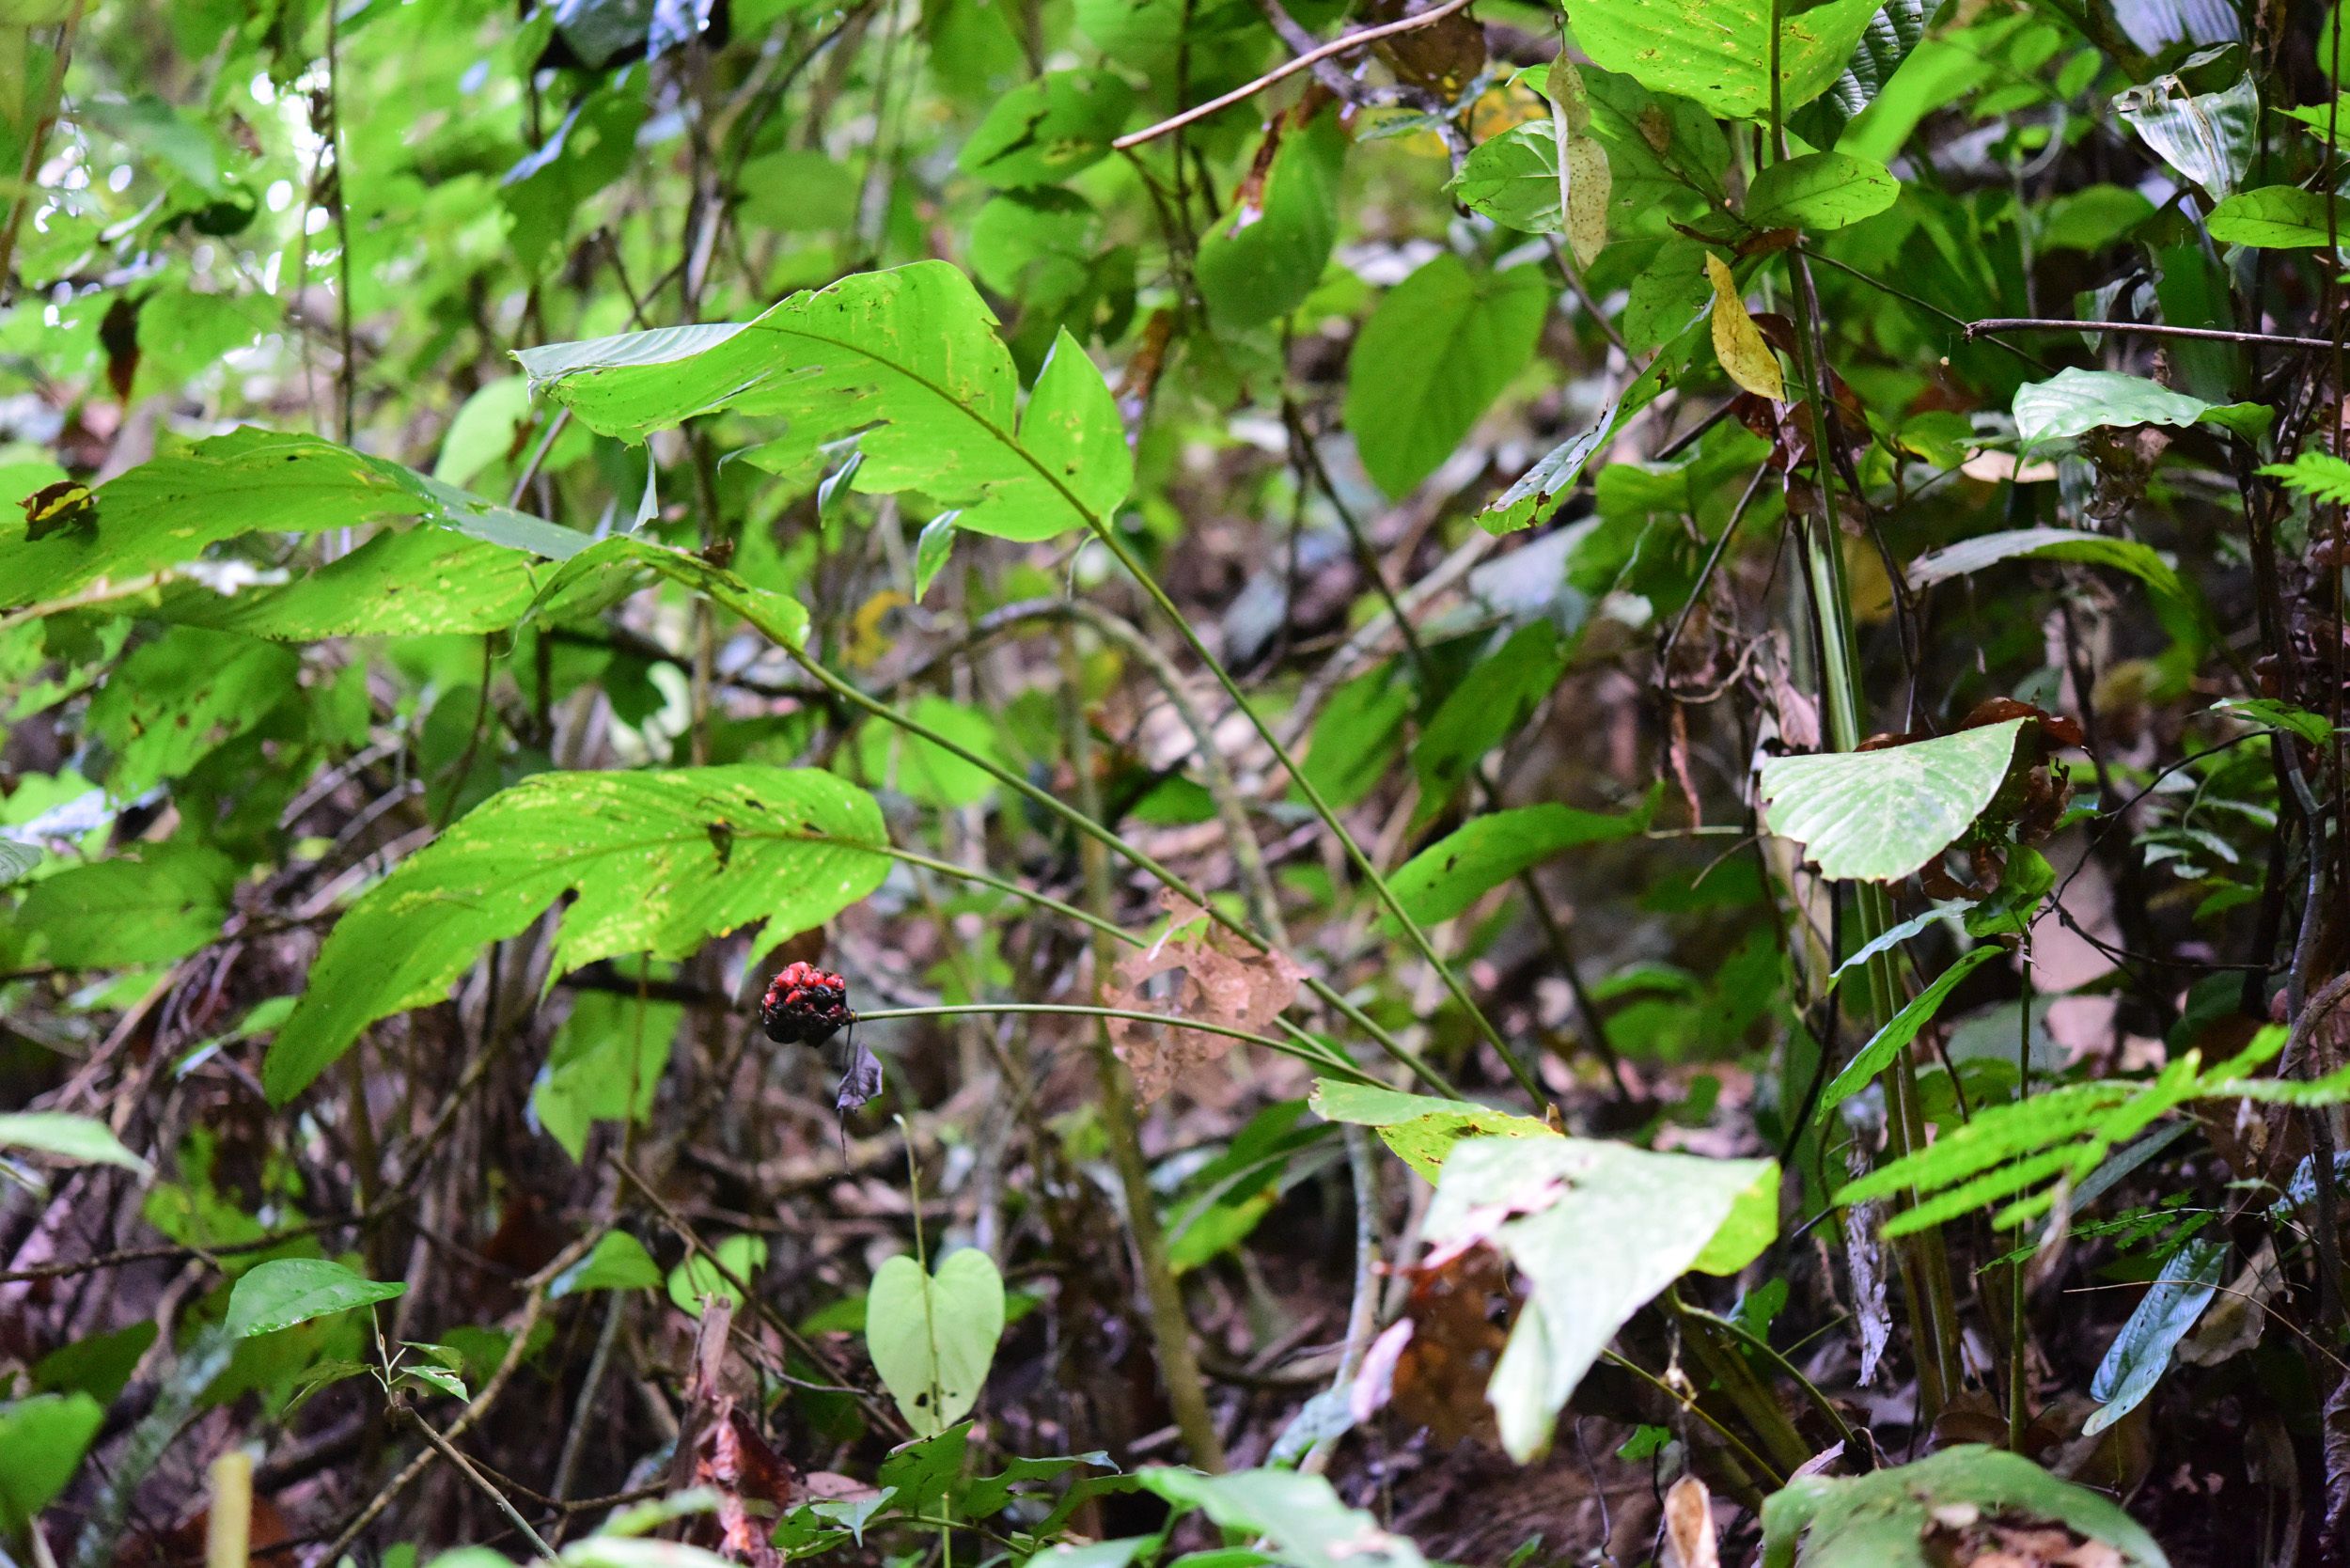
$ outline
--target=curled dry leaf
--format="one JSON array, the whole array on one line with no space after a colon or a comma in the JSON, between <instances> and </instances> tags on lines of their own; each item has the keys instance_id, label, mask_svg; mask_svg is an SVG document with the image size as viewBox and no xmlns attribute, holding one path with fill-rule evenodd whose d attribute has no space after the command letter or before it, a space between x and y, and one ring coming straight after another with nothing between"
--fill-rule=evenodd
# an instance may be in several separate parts
<instances>
[{"instance_id":1,"label":"curled dry leaf","mask_svg":"<svg viewBox=\"0 0 2350 1568\"><path fill-rule=\"evenodd\" d=\"M1694 1475L1684 1474L1668 1490L1664 1501L1665 1545L1664 1561L1668 1568L1719 1568L1718 1546L1708 1487Z\"/></svg>"},{"instance_id":2,"label":"curled dry leaf","mask_svg":"<svg viewBox=\"0 0 2350 1568\"><path fill-rule=\"evenodd\" d=\"M1400 1415L1415 1425L1428 1428L1448 1444L1474 1435L1490 1444L1497 1439L1493 1409L1485 1394L1507 1338L1516 1304L1510 1295L1507 1265L1497 1250L1479 1247L1410 1270L1411 1284L1406 1319L1410 1333L1399 1345L1391 1381L1392 1403Z\"/></svg>"},{"instance_id":3,"label":"curled dry leaf","mask_svg":"<svg viewBox=\"0 0 2350 1568\"><path fill-rule=\"evenodd\" d=\"M1110 1019L1108 1027L1113 1047L1133 1074L1138 1103L1146 1105L1162 1096L1184 1072L1225 1056L1234 1043L1232 1036L1181 1027L1183 1019L1253 1032L1265 1030L1293 999L1305 971L1279 950L1255 950L1219 926L1210 925L1202 935L1175 934L1205 913L1201 907L1168 892L1161 900L1171 920L1168 935L1116 964L1113 980L1102 988L1102 1004L1114 1010L1159 1012L1175 1021L1164 1027L1130 1019ZM1171 996L1145 997L1144 988L1160 976L1180 972L1183 978Z\"/></svg>"}]
</instances>

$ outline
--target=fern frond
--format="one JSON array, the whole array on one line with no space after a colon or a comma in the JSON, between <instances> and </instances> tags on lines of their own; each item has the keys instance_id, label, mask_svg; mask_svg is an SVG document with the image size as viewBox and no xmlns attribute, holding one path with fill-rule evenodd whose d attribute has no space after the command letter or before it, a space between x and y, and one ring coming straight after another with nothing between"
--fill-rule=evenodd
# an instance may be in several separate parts
<instances>
[{"instance_id":1,"label":"fern frond","mask_svg":"<svg viewBox=\"0 0 2350 1568\"><path fill-rule=\"evenodd\" d=\"M2289 463L2266 464L2259 472L2280 480L2290 489L2321 503L2350 505L2350 462L2325 452L2304 449Z\"/></svg>"}]
</instances>

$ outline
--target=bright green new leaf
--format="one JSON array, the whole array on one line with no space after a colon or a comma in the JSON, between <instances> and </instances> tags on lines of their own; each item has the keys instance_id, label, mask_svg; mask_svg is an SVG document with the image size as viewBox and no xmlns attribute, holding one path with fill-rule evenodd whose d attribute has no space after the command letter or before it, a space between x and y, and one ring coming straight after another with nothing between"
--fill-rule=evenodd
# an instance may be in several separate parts
<instances>
[{"instance_id":1,"label":"bright green new leaf","mask_svg":"<svg viewBox=\"0 0 2350 1568\"><path fill-rule=\"evenodd\" d=\"M1879 163L1837 152L1814 152L1774 163L1758 174L1748 190L1743 215L1758 228L1799 227L1819 230L1841 228L1890 208L1899 196L1900 182Z\"/></svg>"},{"instance_id":2,"label":"bright green new leaf","mask_svg":"<svg viewBox=\"0 0 2350 1568\"><path fill-rule=\"evenodd\" d=\"M1948 1559L1934 1545L1938 1517L1996 1518L2013 1529L2053 1524L2110 1548L2120 1568L2168 1568L2168 1560L2152 1537L2115 1502L2092 1490L2055 1477L2025 1456L1969 1443L1947 1449L1919 1461L1851 1478L1803 1476L1765 1499L1762 1568L1935 1568Z\"/></svg>"},{"instance_id":3,"label":"bright green new leaf","mask_svg":"<svg viewBox=\"0 0 2350 1568\"><path fill-rule=\"evenodd\" d=\"M2016 392L2013 408L2019 445L2027 452L2042 444L2078 437L2093 429L2152 424L2181 428L2208 423L2251 441L2264 434L2272 417L2270 409L2252 403L2216 405L2170 389L2146 378L2123 373L2066 368L2049 382L2028 384Z\"/></svg>"},{"instance_id":4,"label":"bright green new leaf","mask_svg":"<svg viewBox=\"0 0 2350 1568\"><path fill-rule=\"evenodd\" d=\"M627 1231L616 1230L602 1235L587 1257L556 1278L550 1286L550 1296L556 1297L589 1290L648 1289L663 1285L663 1274L641 1241Z\"/></svg>"},{"instance_id":5,"label":"bright green new leaf","mask_svg":"<svg viewBox=\"0 0 2350 1568\"><path fill-rule=\"evenodd\" d=\"M1780 109L1790 113L1821 95L1841 77L1882 0L1831 0L1800 11L1764 0L1586 0L1570 8L1569 21L1576 40L1596 65L1630 75L1655 92L1686 96L1722 118L1762 119L1771 112L1771 21L1779 13Z\"/></svg>"},{"instance_id":6,"label":"bright green new leaf","mask_svg":"<svg viewBox=\"0 0 2350 1568\"><path fill-rule=\"evenodd\" d=\"M1365 469L1389 495L1402 496L1440 465L1532 355L1550 301L1549 289L1535 267L1475 274L1458 257L1447 251L1434 258L1386 294L1357 337L1349 363L1344 418Z\"/></svg>"},{"instance_id":7,"label":"bright green new leaf","mask_svg":"<svg viewBox=\"0 0 2350 1568\"><path fill-rule=\"evenodd\" d=\"M241 1339L270 1333L324 1316L402 1295L407 1288L404 1283L373 1281L338 1263L323 1259L280 1259L261 1262L238 1278L231 1294L224 1325L230 1338Z\"/></svg>"},{"instance_id":8,"label":"bright green new leaf","mask_svg":"<svg viewBox=\"0 0 2350 1568\"><path fill-rule=\"evenodd\" d=\"M1317 1079L1309 1100L1310 1107L1325 1120L1371 1127L1399 1157L1429 1182L1438 1181L1446 1157L1464 1140L1481 1137L1553 1137L1560 1135L1540 1119L1496 1110L1474 1103L1418 1095L1385 1088L1329 1079Z\"/></svg>"},{"instance_id":9,"label":"bright green new leaf","mask_svg":"<svg viewBox=\"0 0 2350 1568\"><path fill-rule=\"evenodd\" d=\"M2100 1433L2138 1406L2152 1392L2170 1365L2177 1346L2190 1333L2224 1280L2231 1249L2226 1239L2192 1239L2162 1264L2158 1275L2109 1347L2091 1382L2090 1396L2105 1403L2083 1422L2084 1436Z\"/></svg>"},{"instance_id":10,"label":"bright green new leaf","mask_svg":"<svg viewBox=\"0 0 2350 1568\"><path fill-rule=\"evenodd\" d=\"M1645 827L1645 812L1620 816L1576 809L1555 802L1529 807L1508 808L1479 815L1416 855L1389 879L1390 887L1411 918L1424 926L1457 917L1492 888L1559 853L1578 845L1620 839Z\"/></svg>"},{"instance_id":11,"label":"bright green new leaf","mask_svg":"<svg viewBox=\"0 0 2350 1568\"><path fill-rule=\"evenodd\" d=\"M2213 241L2261 248L2304 248L2325 246L2338 243L2350 213L2338 209L2326 193L2277 184L2239 193L2220 201L2210 212L2206 226Z\"/></svg>"},{"instance_id":12,"label":"bright green new leaf","mask_svg":"<svg viewBox=\"0 0 2350 1568\"><path fill-rule=\"evenodd\" d=\"M0 1404L0 1536L15 1538L64 1490L102 1425L105 1408L86 1393L45 1394Z\"/></svg>"},{"instance_id":13,"label":"bright green new leaf","mask_svg":"<svg viewBox=\"0 0 2350 1568\"><path fill-rule=\"evenodd\" d=\"M507 458L514 447L518 432L528 420L530 399L527 382L520 376L503 376L486 383L467 398L451 419L432 471L433 478L458 487L471 483L483 470Z\"/></svg>"},{"instance_id":14,"label":"bright green new leaf","mask_svg":"<svg viewBox=\"0 0 2350 1568\"><path fill-rule=\"evenodd\" d=\"M598 432L640 443L649 432L723 410L784 424L786 434L744 455L761 467L787 473L809 461L823 444L854 433L864 460L850 482L861 494L920 493L944 506L960 508L959 527L1024 541L1043 539L1107 519L1131 484L1132 467L1114 402L1097 369L1064 337L1022 415L1010 353L994 334L995 320L964 274L944 262L923 261L884 272L854 274L823 290L792 295L746 324L667 328L517 352L533 383Z\"/></svg>"},{"instance_id":15,"label":"bright green new leaf","mask_svg":"<svg viewBox=\"0 0 2350 1568\"><path fill-rule=\"evenodd\" d=\"M1928 740L1872 750L1776 758L1762 764L1760 788L1766 831L1798 841L1825 879L1890 882L1914 872L1959 839L1990 803L2007 777L2025 719L2017 718Z\"/></svg>"},{"instance_id":16,"label":"bright green new leaf","mask_svg":"<svg viewBox=\"0 0 2350 1568\"><path fill-rule=\"evenodd\" d=\"M643 1121L652 1107L682 1013L681 1005L605 993L581 993L551 1048L548 1063L532 1090L531 1105L541 1125L575 1162L581 1158L589 1131L596 1121Z\"/></svg>"},{"instance_id":17,"label":"bright green new leaf","mask_svg":"<svg viewBox=\"0 0 2350 1568\"><path fill-rule=\"evenodd\" d=\"M947 1255L930 1276L910 1254L894 1255L876 1272L867 1303L866 1330L869 1351L878 1374L917 1435L930 1436L954 1424L972 1409L986 1377L1004 1325L1005 1308L1002 1279L992 1260L979 1248L964 1248Z\"/></svg>"},{"instance_id":18,"label":"bright green new leaf","mask_svg":"<svg viewBox=\"0 0 2350 1568\"><path fill-rule=\"evenodd\" d=\"M102 1164L115 1166L148 1174L151 1169L148 1162L126 1148L106 1124L92 1118L59 1112L17 1112L0 1114L0 1150L28 1150L73 1164Z\"/></svg>"},{"instance_id":19,"label":"bright green new leaf","mask_svg":"<svg viewBox=\"0 0 2350 1568\"><path fill-rule=\"evenodd\" d=\"M1814 1121L1825 1121L1837 1105L1867 1087L1932 1020L1953 990L1974 970L2004 951L1997 946L1983 946L1966 952L1882 1027L1877 1033L1837 1075L1820 1096Z\"/></svg>"},{"instance_id":20,"label":"bright green new leaf","mask_svg":"<svg viewBox=\"0 0 2350 1568\"><path fill-rule=\"evenodd\" d=\"M1479 1138L1458 1145L1446 1160L1425 1227L1432 1246L1481 1238L1502 1248L1531 1287L1488 1387L1505 1449L1523 1464L1547 1450L1556 1417L1624 1321L1686 1271L1732 1274L1757 1257L1776 1233L1778 1168L1772 1160L1721 1160L1650 1152L1617 1143L1563 1138Z\"/></svg>"},{"instance_id":21,"label":"bright green new leaf","mask_svg":"<svg viewBox=\"0 0 2350 1568\"><path fill-rule=\"evenodd\" d=\"M1212 1476L1192 1470L1152 1466L1139 1472L1140 1484L1180 1508L1196 1508L1220 1528L1268 1538L1274 1549L1272 1560L1300 1568L1426 1568L1426 1559L1413 1541L1382 1529L1371 1513L1345 1506L1325 1478L1271 1466Z\"/></svg>"},{"instance_id":22,"label":"bright green new leaf","mask_svg":"<svg viewBox=\"0 0 2350 1568\"><path fill-rule=\"evenodd\" d=\"M2013 559L2051 559L2104 566L2134 575L2166 598L2183 603L2187 593L2169 557L2135 541L2073 529L2038 527L1982 534L1925 554L1914 560L1906 576L1911 587L1920 588Z\"/></svg>"},{"instance_id":23,"label":"bright green new leaf","mask_svg":"<svg viewBox=\"0 0 2350 1568\"><path fill-rule=\"evenodd\" d=\"M313 965L306 993L272 1044L261 1076L274 1104L290 1100L345 1051L362 1027L378 1017L439 999L487 943L518 934L568 892L579 895L564 911L553 952L554 974L628 952L683 958L709 938L763 921L761 948L828 919L881 885L889 861L870 847L886 839L871 796L822 771L741 764L680 771L540 774L491 798L373 888L339 920Z\"/></svg>"},{"instance_id":24,"label":"bright green new leaf","mask_svg":"<svg viewBox=\"0 0 2350 1568\"><path fill-rule=\"evenodd\" d=\"M1001 189L1058 183L1106 156L1134 104L1134 92L1120 77L1107 71L1074 70L1051 71L1003 95L963 146L956 164L960 169Z\"/></svg>"},{"instance_id":25,"label":"bright green new leaf","mask_svg":"<svg viewBox=\"0 0 2350 1568\"><path fill-rule=\"evenodd\" d=\"M740 1234L724 1237L713 1247L711 1257L696 1250L668 1274L666 1292L674 1306L698 1319L705 1297L721 1297L739 1309L744 1298L735 1282L755 1286L759 1273L765 1267L770 1253L765 1240L756 1235Z\"/></svg>"}]
</instances>

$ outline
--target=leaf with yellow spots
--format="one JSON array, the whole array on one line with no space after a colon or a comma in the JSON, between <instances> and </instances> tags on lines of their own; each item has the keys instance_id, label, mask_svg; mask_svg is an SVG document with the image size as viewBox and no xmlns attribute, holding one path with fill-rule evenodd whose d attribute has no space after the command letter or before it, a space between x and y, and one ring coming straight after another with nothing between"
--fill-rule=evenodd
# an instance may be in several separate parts
<instances>
[{"instance_id":1,"label":"leaf with yellow spots","mask_svg":"<svg viewBox=\"0 0 2350 1568\"><path fill-rule=\"evenodd\" d=\"M336 925L312 966L305 995L277 1035L263 1065L263 1085L273 1103L285 1104L334 1063L374 1019L441 1000L487 944L519 934L562 902L550 969L556 975L628 952L682 959L710 938L763 922L759 949L825 921L879 886L888 865L881 811L868 793L824 771L744 764L670 771L540 774L490 798L366 894Z\"/></svg>"},{"instance_id":2,"label":"leaf with yellow spots","mask_svg":"<svg viewBox=\"0 0 2350 1568\"><path fill-rule=\"evenodd\" d=\"M1706 271L1714 290L1711 333L1717 358L1730 378L1744 389L1777 401L1787 400L1782 368L1747 310L1728 265L1710 252L1705 257Z\"/></svg>"}]
</instances>

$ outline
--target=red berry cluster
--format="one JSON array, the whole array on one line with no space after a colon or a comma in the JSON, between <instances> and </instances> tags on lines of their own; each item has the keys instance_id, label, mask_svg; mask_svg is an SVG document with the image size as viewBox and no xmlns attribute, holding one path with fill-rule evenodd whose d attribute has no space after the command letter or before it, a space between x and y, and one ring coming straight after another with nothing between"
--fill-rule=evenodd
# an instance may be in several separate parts
<instances>
[{"instance_id":1,"label":"red berry cluster","mask_svg":"<svg viewBox=\"0 0 2350 1568\"><path fill-rule=\"evenodd\" d=\"M777 1043L820 1046L852 1021L853 1015L847 1004L845 980L803 961L789 964L774 978L762 999L760 1016L767 1038Z\"/></svg>"}]
</instances>

